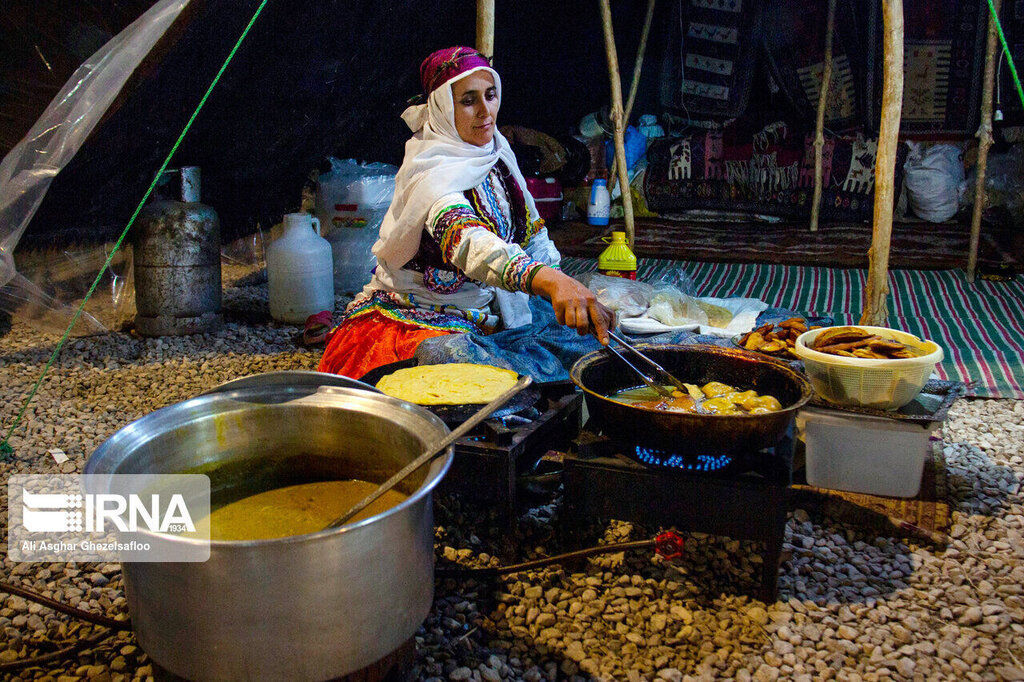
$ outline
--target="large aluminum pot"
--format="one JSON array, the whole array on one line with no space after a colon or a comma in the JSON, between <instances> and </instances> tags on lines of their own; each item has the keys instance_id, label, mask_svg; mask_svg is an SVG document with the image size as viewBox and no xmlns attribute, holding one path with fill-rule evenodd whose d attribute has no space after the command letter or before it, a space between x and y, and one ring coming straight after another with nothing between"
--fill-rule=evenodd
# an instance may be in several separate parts
<instances>
[{"instance_id":1,"label":"large aluminum pot","mask_svg":"<svg viewBox=\"0 0 1024 682\"><path fill-rule=\"evenodd\" d=\"M133 628L145 652L168 671L189 679L324 679L342 676L377 661L411 638L429 611L433 596L432 491L447 471L453 456L451 450L405 482L406 501L369 519L329 531L272 540L212 542L210 559L203 563L125 563L123 573ZM270 386L203 396L156 411L121 429L95 451L84 468L87 474L134 473L208 473L215 499L219 492L321 479L356 478L380 483L449 432L440 419L421 407L381 394L349 388Z\"/></svg>"}]
</instances>

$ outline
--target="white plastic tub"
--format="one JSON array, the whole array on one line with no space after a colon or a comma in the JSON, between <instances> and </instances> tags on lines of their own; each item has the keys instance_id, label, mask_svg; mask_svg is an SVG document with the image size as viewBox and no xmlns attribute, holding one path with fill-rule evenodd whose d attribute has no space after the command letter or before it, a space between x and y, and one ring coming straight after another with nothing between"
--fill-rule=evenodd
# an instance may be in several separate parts
<instances>
[{"instance_id":1,"label":"white plastic tub","mask_svg":"<svg viewBox=\"0 0 1024 682\"><path fill-rule=\"evenodd\" d=\"M923 469L929 450L930 437L938 423L932 422L926 425L864 415L857 415L813 408L802 408L796 418L797 429L805 444L806 483L816 487L892 497L915 497L919 491Z\"/></svg>"}]
</instances>

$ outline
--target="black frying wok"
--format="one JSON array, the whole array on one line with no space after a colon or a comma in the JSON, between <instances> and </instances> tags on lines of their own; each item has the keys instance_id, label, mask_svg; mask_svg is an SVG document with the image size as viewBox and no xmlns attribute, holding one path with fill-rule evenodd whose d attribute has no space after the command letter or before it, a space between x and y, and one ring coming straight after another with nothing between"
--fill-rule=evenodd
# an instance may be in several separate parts
<instances>
[{"instance_id":1,"label":"black frying wok","mask_svg":"<svg viewBox=\"0 0 1024 682\"><path fill-rule=\"evenodd\" d=\"M461 424L483 407L482 404L441 405L424 405L424 407L437 415L450 426ZM535 405L540 400L540 390L534 385L521 391L510 399L505 406L493 412L490 418L499 418L517 413ZM417 366L417 360L413 358L380 366L370 371L361 377L360 381L374 387L384 377L400 369Z\"/></svg>"},{"instance_id":2,"label":"black frying wok","mask_svg":"<svg viewBox=\"0 0 1024 682\"><path fill-rule=\"evenodd\" d=\"M620 360L605 350L594 351L577 361L569 374L573 382L583 390L591 419L607 435L624 438L649 447L674 451L684 454L727 454L758 450L776 445L790 426L797 410L812 397L812 389L807 379L783 361L746 351L707 345L671 345L639 344L638 348L682 381L702 386L709 381L719 381L743 390L754 389L758 394L775 396L783 405L782 411L755 415L718 415L663 411L628 405L611 400L606 395L642 384L640 378Z\"/></svg>"}]
</instances>

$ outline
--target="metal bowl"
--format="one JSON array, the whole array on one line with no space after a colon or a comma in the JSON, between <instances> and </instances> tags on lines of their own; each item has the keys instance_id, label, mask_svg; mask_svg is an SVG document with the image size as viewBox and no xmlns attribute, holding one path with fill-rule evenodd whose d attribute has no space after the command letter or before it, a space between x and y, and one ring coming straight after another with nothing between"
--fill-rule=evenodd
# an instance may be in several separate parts
<instances>
[{"instance_id":1,"label":"metal bowl","mask_svg":"<svg viewBox=\"0 0 1024 682\"><path fill-rule=\"evenodd\" d=\"M718 380L742 390L754 389L758 394L775 396L782 404L783 410L765 414L718 415L663 411L628 405L609 399L607 395L642 384L639 378L619 360L603 350L593 352L580 359L569 372L573 382L583 390L591 421L607 435L655 448L686 454L729 454L759 450L776 445L793 422L796 411L812 398L812 388L805 376L790 367L786 362L759 354L711 345L673 345L639 344L638 348L682 381L699 385Z\"/></svg>"}]
</instances>

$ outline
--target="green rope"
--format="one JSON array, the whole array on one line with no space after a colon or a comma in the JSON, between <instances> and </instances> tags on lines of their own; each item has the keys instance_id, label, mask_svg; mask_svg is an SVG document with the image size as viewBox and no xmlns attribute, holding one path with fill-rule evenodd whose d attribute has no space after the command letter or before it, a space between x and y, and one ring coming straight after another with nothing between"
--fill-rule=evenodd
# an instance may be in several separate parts
<instances>
[{"instance_id":1,"label":"green rope","mask_svg":"<svg viewBox=\"0 0 1024 682\"><path fill-rule=\"evenodd\" d=\"M992 0L987 0L991 16L997 31L1016 89L1018 95L1021 102L1022 108L1024 108L1024 89L1018 76L1002 26Z\"/></svg>"},{"instance_id":2,"label":"green rope","mask_svg":"<svg viewBox=\"0 0 1024 682\"><path fill-rule=\"evenodd\" d=\"M0 444L0 458L5 459L14 452L8 441L20 424L25 412L36 394L49 370L56 360L71 331L81 315L88 300L92 296L122 243L143 207L156 186L207 100L268 1L262 0L223 63L178 137L134 211L128 222L72 318L67 328L58 342L42 372Z\"/></svg>"}]
</instances>

